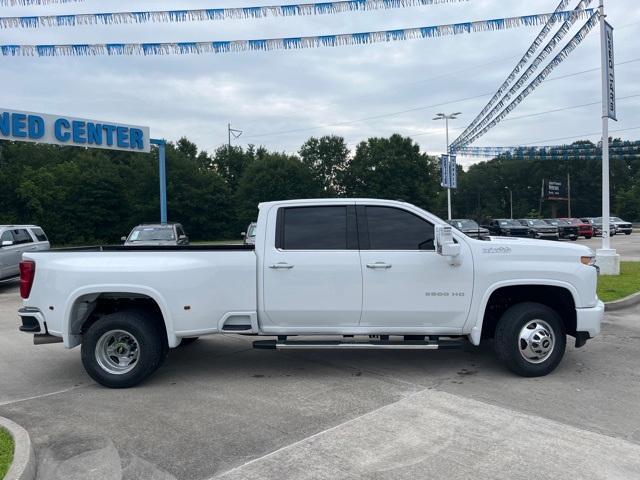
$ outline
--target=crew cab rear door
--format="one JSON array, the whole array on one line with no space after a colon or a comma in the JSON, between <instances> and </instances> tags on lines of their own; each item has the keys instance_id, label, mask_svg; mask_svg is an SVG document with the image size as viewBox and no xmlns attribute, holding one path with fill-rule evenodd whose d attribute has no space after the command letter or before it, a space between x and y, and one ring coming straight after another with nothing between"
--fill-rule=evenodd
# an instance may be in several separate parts
<instances>
[{"instance_id":1,"label":"crew cab rear door","mask_svg":"<svg viewBox=\"0 0 640 480\"><path fill-rule=\"evenodd\" d=\"M355 207L352 203L302 206L284 206L270 212L269 221L271 225L275 214L275 241L266 241L263 265L263 306L269 322L274 326L299 328L348 327L358 326L362 304L362 273L357 241Z\"/></svg>"},{"instance_id":2,"label":"crew cab rear door","mask_svg":"<svg viewBox=\"0 0 640 480\"><path fill-rule=\"evenodd\" d=\"M461 265L452 266L448 258L435 252L434 239L434 224L415 213L401 208L374 204L357 206L363 278L363 311L360 325L368 327L395 328L417 328L438 333L437 329L450 332L454 328L462 328L468 315L472 297L473 281L473 262L470 249L464 242L459 242L461 246Z\"/></svg>"}]
</instances>

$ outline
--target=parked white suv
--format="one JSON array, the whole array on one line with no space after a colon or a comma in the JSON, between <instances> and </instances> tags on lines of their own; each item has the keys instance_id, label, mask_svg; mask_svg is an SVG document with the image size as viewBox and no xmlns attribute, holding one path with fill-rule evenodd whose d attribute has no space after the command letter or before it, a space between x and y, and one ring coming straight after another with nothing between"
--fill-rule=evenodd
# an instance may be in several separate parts
<instances>
[{"instance_id":1,"label":"parked white suv","mask_svg":"<svg viewBox=\"0 0 640 480\"><path fill-rule=\"evenodd\" d=\"M0 225L0 280L5 280L19 276L19 265L23 253L28 252L42 250L48 250L50 246L48 239L42 228L34 225Z\"/></svg>"}]
</instances>

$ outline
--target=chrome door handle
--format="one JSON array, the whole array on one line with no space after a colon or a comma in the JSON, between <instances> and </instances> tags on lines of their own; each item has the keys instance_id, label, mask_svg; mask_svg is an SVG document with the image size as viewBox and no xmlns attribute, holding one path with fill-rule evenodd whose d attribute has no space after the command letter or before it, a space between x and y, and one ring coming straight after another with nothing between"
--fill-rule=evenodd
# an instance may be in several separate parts
<instances>
[{"instance_id":1,"label":"chrome door handle","mask_svg":"<svg viewBox=\"0 0 640 480\"><path fill-rule=\"evenodd\" d=\"M274 269L291 269L295 266L284 262L278 262L280 263L270 265L269 268Z\"/></svg>"},{"instance_id":2,"label":"chrome door handle","mask_svg":"<svg viewBox=\"0 0 640 480\"><path fill-rule=\"evenodd\" d=\"M370 263L366 264L367 268L376 269L390 269L393 265L382 262L376 262L374 263Z\"/></svg>"}]
</instances>

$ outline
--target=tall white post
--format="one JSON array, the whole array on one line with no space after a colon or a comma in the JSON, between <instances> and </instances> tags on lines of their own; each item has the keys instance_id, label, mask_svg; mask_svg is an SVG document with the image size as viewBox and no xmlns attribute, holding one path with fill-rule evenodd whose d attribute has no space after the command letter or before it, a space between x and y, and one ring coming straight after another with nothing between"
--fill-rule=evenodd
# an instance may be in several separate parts
<instances>
[{"instance_id":1,"label":"tall white post","mask_svg":"<svg viewBox=\"0 0 640 480\"><path fill-rule=\"evenodd\" d=\"M596 251L596 262L600 268L600 273L604 275L619 275L620 271L620 257L616 253L615 249L611 249L610 244L610 177L609 154L609 101L608 94L609 90L607 42L607 35L605 21L604 0L600 0L599 5L600 20L601 54L602 98L602 222L602 248Z\"/></svg>"},{"instance_id":2,"label":"tall white post","mask_svg":"<svg viewBox=\"0 0 640 480\"><path fill-rule=\"evenodd\" d=\"M448 213L448 219L451 220L452 218L451 191L451 188L447 188ZM446 154L449 155L449 139L448 122L448 118L449 117L445 116L446 136Z\"/></svg>"}]
</instances>

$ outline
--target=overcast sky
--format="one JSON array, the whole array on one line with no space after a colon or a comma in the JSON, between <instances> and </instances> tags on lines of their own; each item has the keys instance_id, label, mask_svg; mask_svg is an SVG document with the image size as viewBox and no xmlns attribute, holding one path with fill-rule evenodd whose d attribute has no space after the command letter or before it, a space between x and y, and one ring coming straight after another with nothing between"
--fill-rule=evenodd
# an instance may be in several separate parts
<instances>
[{"instance_id":1,"label":"overcast sky","mask_svg":"<svg viewBox=\"0 0 640 480\"><path fill-rule=\"evenodd\" d=\"M451 125L452 141L483 107L537 35L541 27L525 27L512 30L380 44L286 51L171 56L18 58L2 57L3 108L59 114L149 126L153 136L174 140L186 135L202 149L212 150L226 142L228 122L245 133L234 144L258 144L277 151L295 152L310 135L338 134L344 136L351 148L370 136L386 136L396 133L413 137L426 152L435 153L445 151L444 123L431 121L434 113L462 111L462 116ZM1 44L201 41L245 39L347 33L415 27L554 11L559 0L471 0L440 5L316 16L160 24L126 25L4 30L0 32ZM545 82L511 114L512 119L503 122L475 144L481 146L569 143L578 137L598 140L600 105L595 105L523 118L516 117L600 101L600 72L591 72ZM297 2L246 0L88 0L75 4L23 7L0 7L1 16L163 9L233 7ZM636 0L606 0L608 19L615 28L616 62L640 60L640 2ZM618 120L610 129L634 129L612 134L627 139L640 139L640 97L622 98L640 94L640 61L634 61L617 67ZM550 79L600 66L598 28L554 72Z\"/></svg>"}]
</instances>

